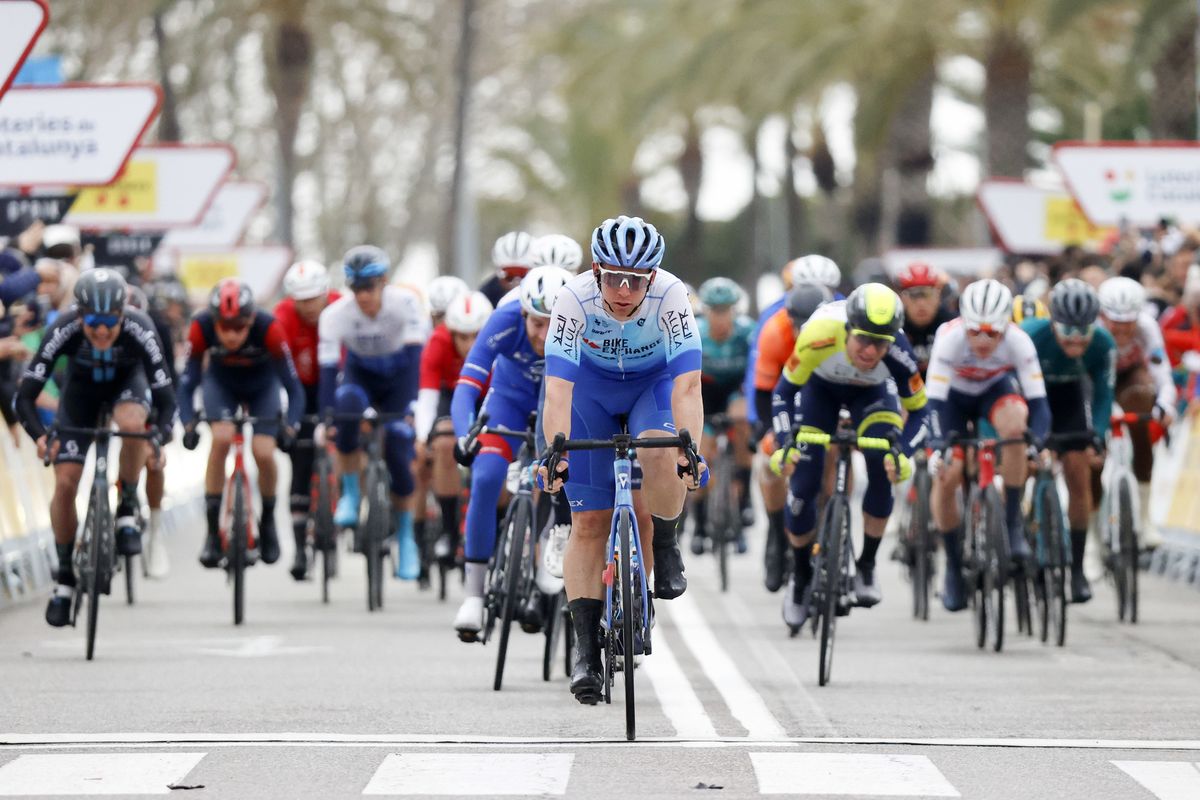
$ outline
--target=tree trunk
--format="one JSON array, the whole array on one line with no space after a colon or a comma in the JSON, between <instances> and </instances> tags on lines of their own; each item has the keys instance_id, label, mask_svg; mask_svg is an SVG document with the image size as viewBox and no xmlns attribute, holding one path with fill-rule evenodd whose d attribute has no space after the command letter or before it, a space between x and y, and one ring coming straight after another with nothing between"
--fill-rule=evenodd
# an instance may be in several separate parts
<instances>
[{"instance_id":1,"label":"tree trunk","mask_svg":"<svg viewBox=\"0 0 1200 800\"><path fill-rule=\"evenodd\" d=\"M678 165L687 199L686 216L680 244L680 263L695 267L700 265L700 244L702 228L697 211L700 188L703 176L703 158L700 139L701 133L694 121L689 121L685 136L684 149L679 158Z\"/></svg>"},{"instance_id":2,"label":"tree trunk","mask_svg":"<svg viewBox=\"0 0 1200 800\"><path fill-rule=\"evenodd\" d=\"M749 133L745 145L751 156L752 162L752 196L744 216L746 239L749 245L750 257L745 265L745 273L742 282L744 286L754 287L759 276L769 271L769 246L766 240L765 232L760 230L762 197L759 190L759 179L761 160L758 145L758 140L761 122L749 126Z\"/></svg>"},{"instance_id":3,"label":"tree trunk","mask_svg":"<svg viewBox=\"0 0 1200 800\"><path fill-rule=\"evenodd\" d=\"M930 120L936 74L932 66L925 75L909 89L897 107L890 121L885 149L887 155L888 171L884 183L889 192L895 193L883 203L889 212L880 229L880 250L886 250L893 246L920 246L929 244L931 226L930 200L927 185L928 174L933 166L931 141L932 135Z\"/></svg>"},{"instance_id":4,"label":"tree trunk","mask_svg":"<svg viewBox=\"0 0 1200 800\"><path fill-rule=\"evenodd\" d=\"M293 229L294 204L292 194L296 176L296 162L295 143L300 119L309 90L313 59L312 37L302 20L302 4L296 4L280 15L275 32L275 45L272 87L276 102L276 130L279 143L276 199L277 215L277 238L282 243L292 247L294 242Z\"/></svg>"},{"instance_id":5,"label":"tree trunk","mask_svg":"<svg viewBox=\"0 0 1200 800\"><path fill-rule=\"evenodd\" d=\"M786 229L788 258L799 257L808 243L806 239L806 226L804 203L796 188L796 163L801 156L796 146L793 119L789 117L789 125L785 140L785 172L783 189L787 219Z\"/></svg>"},{"instance_id":6,"label":"tree trunk","mask_svg":"<svg viewBox=\"0 0 1200 800\"><path fill-rule=\"evenodd\" d=\"M1032 60L1029 50L1016 31L1008 28L1001 28L994 32L990 42L985 62L986 85L984 92L984 109L987 134L987 175L994 176L1023 177L1027 162L1027 144L1030 138L1028 117L1030 104Z\"/></svg>"},{"instance_id":7,"label":"tree trunk","mask_svg":"<svg viewBox=\"0 0 1200 800\"><path fill-rule=\"evenodd\" d=\"M1191 16L1187 25L1180 26L1165 43L1152 67L1156 87L1151 96L1151 132L1155 139L1191 140L1197 138L1196 120L1195 116L1197 87L1195 42L1197 17Z\"/></svg>"},{"instance_id":8,"label":"tree trunk","mask_svg":"<svg viewBox=\"0 0 1200 800\"><path fill-rule=\"evenodd\" d=\"M156 61L163 98L158 127L158 141L179 142L182 138L178 117L176 95L170 79L170 60L166 51L167 43L163 19L170 2L164 2L157 7L153 15L153 30L156 46Z\"/></svg>"},{"instance_id":9,"label":"tree trunk","mask_svg":"<svg viewBox=\"0 0 1200 800\"><path fill-rule=\"evenodd\" d=\"M474 39L473 17L477 0L461 0L460 35L455 68L456 103L454 125L454 157L451 183L448 192L448 209L439 232L439 269L444 274L454 274L464 278L471 277L464 274L466 265L457 252L458 234L463 202L466 122L468 113L468 100L472 88L471 67Z\"/></svg>"}]
</instances>

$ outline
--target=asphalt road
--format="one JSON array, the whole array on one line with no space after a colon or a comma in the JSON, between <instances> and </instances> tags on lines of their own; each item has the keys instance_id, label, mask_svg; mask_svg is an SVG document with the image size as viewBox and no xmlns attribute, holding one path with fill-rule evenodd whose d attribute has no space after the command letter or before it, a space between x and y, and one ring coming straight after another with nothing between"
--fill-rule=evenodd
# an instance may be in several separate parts
<instances>
[{"instance_id":1,"label":"asphalt road","mask_svg":"<svg viewBox=\"0 0 1200 800\"><path fill-rule=\"evenodd\" d=\"M571 699L560 667L549 684L541 679L543 636L515 633L503 692L490 688L496 648L459 643L450 627L459 591L446 604L408 584L389 581L382 613L367 613L362 558L346 554L330 605L321 605L317 583L296 584L287 573L290 548L276 566L251 569L246 623L235 630L224 574L202 570L195 560L201 537L199 516L169 533L173 574L162 582L140 581L138 605L126 608L119 590L102 605L96 661L85 663L82 629L49 629L40 603L0 613L0 796L181 793L196 798L355 797L363 794L484 796L562 794L572 797L882 796L1087 799L1200 798L1200 595L1152 576L1143 580L1142 623L1118 625L1111 588L1099 584L1092 604L1071 607L1066 648L1011 636L1003 654L975 649L969 616L936 610L927 624L911 620L908 588L897 564L882 561L884 604L841 621L832 684L817 686L817 643L806 634L790 639L779 618L779 598L762 590L758 551L736 560L731 592L719 593L712 558L689 559L690 590L681 600L659 603L654 652L637 672L639 743L625 744L623 703L582 708Z\"/></svg>"}]
</instances>

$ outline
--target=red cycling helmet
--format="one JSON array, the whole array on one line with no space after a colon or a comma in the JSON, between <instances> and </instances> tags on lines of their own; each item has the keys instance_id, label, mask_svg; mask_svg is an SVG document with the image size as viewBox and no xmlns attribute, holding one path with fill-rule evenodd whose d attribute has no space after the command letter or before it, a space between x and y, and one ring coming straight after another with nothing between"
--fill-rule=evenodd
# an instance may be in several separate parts
<instances>
[{"instance_id":1,"label":"red cycling helmet","mask_svg":"<svg viewBox=\"0 0 1200 800\"><path fill-rule=\"evenodd\" d=\"M924 262L917 261L910 264L899 273L896 280L899 289L904 290L916 287L929 287L936 288L941 286L944 282L944 277L941 272Z\"/></svg>"},{"instance_id":2,"label":"red cycling helmet","mask_svg":"<svg viewBox=\"0 0 1200 800\"><path fill-rule=\"evenodd\" d=\"M256 310L254 298L250 288L243 282L235 278L227 278L220 281L210 295L210 308L213 315L218 322L231 323L246 322L253 316Z\"/></svg>"}]
</instances>

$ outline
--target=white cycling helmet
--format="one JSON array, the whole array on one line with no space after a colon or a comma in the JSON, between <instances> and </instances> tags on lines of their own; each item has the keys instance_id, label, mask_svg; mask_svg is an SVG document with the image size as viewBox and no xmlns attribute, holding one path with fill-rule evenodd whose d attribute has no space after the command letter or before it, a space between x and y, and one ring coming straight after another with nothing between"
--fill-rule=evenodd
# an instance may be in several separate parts
<instances>
[{"instance_id":1,"label":"white cycling helmet","mask_svg":"<svg viewBox=\"0 0 1200 800\"><path fill-rule=\"evenodd\" d=\"M431 314L445 314L450 304L456 297L470 293L470 289L466 282L455 276L439 276L431 281L427 290L427 298Z\"/></svg>"},{"instance_id":2,"label":"white cycling helmet","mask_svg":"<svg viewBox=\"0 0 1200 800\"><path fill-rule=\"evenodd\" d=\"M478 291L468 291L453 298L445 310L445 324L450 331L458 333L478 333L482 328L493 311L493 306L485 295Z\"/></svg>"},{"instance_id":3,"label":"white cycling helmet","mask_svg":"<svg viewBox=\"0 0 1200 800\"><path fill-rule=\"evenodd\" d=\"M549 234L536 240L531 264L534 268L544 266L556 266L572 272L576 271L582 263L583 257L582 249L578 242L568 236L561 234Z\"/></svg>"},{"instance_id":4,"label":"white cycling helmet","mask_svg":"<svg viewBox=\"0 0 1200 800\"><path fill-rule=\"evenodd\" d=\"M841 270L834 261L824 256L813 254L796 259L789 263L793 286L802 283L816 283L835 291L840 286L842 279Z\"/></svg>"},{"instance_id":5,"label":"white cycling helmet","mask_svg":"<svg viewBox=\"0 0 1200 800\"><path fill-rule=\"evenodd\" d=\"M556 297L565 284L575 276L560 267L544 266L532 269L522 280L519 289L520 301L525 313L544 318L549 318Z\"/></svg>"},{"instance_id":6,"label":"white cycling helmet","mask_svg":"<svg viewBox=\"0 0 1200 800\"><path fill-rule=\"evenodd\" d=\"M959 303L960 315L965 323L972 327L990 330L1003 330L1011 318L1013 299L1010 289L995 279L985 279L972 282L963 290Z\"/></svg>"},{"instance_id":7,"label":"white cycling helmet","mask_svg":"<svg viewBox=\"0 0 1200 800\"><path fill-rule=\"evenodd\" d=\"M1134 321L1138 318L1146 302L1146 292L1142 285L1132 278L1124 277L1113 277L1106 280L1100 285L1098 293L1102 313L1110 320L1118 322Z\"/></svg>"},{"instance_id":8,"label":"white cycling helmet","mask_svg":"<svg viewBox=\"0 0 1200 800\"><path fill-rule=\"evenodd\" d=\"M535 240L530 234L519 231L513 231L505 234L496 240L493 248L492 257L494 266L499 269L506 267L520 267L529 268L532 264Z\"/></svg>"},{"instance_id":9,"label":"white cycling helmet","mask_svg":"<svg viewBox=\"0 0 1200 800\"><path fill-rule=\"evenodd\" d=\"M325 295L329 291L330 283L328 272L325 266L313 260L303 260L293 264L285 275L283 283L285 293L296 300L306 300Z\"/></svg>"}]
</instances>

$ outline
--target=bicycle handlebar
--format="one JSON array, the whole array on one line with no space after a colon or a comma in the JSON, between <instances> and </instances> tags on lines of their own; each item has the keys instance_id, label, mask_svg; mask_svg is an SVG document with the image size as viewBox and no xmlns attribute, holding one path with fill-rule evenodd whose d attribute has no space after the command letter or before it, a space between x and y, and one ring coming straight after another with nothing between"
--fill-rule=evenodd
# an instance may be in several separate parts
<instances>
[{"instance_id":1,"label":"bicycle handlebar","mask_svg":"<svg viewBox=\"0 0 1200 800\"><path fill-rule=\"evenodd\" d=\"M156 458L161 454L161 444L159 440L161 430L156 427L150 430L135 432L124 432L107 428L80 427L66 426L55 426L47 431L46 451L43 460L43 466L48 466L52 463L51 452L51 446L58 438L60 434L83 435L94 437L105 436L133 439L149 440Z\"/></svg>"},{"instance_id":2,"label":"bicycle handlebar","mask_svg":"<svg viewBox=\"0 0 1200 800\"><path fill-rule=\"evenodd\" d=\"M855 447L861 450L892 450L896 444L889 438L860 436L852 431L840 431L834 435L823 432L800 431L794 438L797 443L810 444L827 447L833 445L843 445Z\"/></svg>"},{"instance_id":3,"label":"bicycle handlebar","mask_svg":"<svg viewBox=\"0 0 1200 800\"><path fill-rule=\"evenodd\" d=\"M556 434L543 457L550 481L561 479L564 483L568 480L569 470L565 468L559 472L558 467L565 453L575 450L595 450L610 449L626 451L643 448L652 449L678 448L683 450L688 463L687 467L679 466L679 477L688 474L699 477L699 457L693 440L688 429L680 429L677 436L669 437L635 438L628 434L619 434L607 439L567 439L563 433Z\"/></svg>"}]
</instances>

